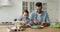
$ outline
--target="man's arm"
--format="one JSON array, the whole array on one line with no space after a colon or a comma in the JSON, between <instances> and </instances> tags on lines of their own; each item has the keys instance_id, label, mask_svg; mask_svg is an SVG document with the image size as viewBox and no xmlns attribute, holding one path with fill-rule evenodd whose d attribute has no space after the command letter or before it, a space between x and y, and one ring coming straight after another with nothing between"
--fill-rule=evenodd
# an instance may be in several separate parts
<instances>
[{"instance_id":1,"label":"man's arm","mask_svg":"<svg viewBox=\"0 0 60 32\"><path fill-rule=\"evenodd\" d=\"M49 17L47 13L46 14L45 22L47 23L50 23Z\"/></svg>"},{"instance_id":2,"label":"man's arm","mask_svg":"<svg viewBox=\"0 0 60 32\"><path fill-rule=\"evenodd\" d=\"M45 13L45 17L43 22L40 24L45 27L50 26L50 22L49 17L47 13Z\"/></svg>"},{"instance_id":3,"label":"man's arm","mask_svg":"<svg viewBox=\"0 0 60 32\"><path fill-rule=\"evenodd\" d=\"M34 16L32 11L29 16L29 17L32 22L34 17L32 16Z\"/></svg>"},{"instance_id":4,"label":"man's arm","mask_svg":"<svg viewBox=\"0 0 60 32\"><path fill-rule=\"evenodd\" d=\"M45 23L41 24L45 27L50 26L50 22L48 14L46 13Z\"/></svg>"},{"instance_id":5,"label":"man's arm","mask_svg":"<svg viewBox=\"0 0 60 32\"><path fill-rule=\"evenodd\" d=\"M30 20L31 18L32 23L36 24L40 22L37 20L37 14L34 12L33 11L30 15Z\"/></svg>"}]
</instances>

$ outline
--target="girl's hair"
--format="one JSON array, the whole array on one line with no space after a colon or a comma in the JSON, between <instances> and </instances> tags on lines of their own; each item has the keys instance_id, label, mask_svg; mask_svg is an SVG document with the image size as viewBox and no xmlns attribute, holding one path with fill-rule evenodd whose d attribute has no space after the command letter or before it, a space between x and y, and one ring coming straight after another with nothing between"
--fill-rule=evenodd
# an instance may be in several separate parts
<instances>
[{"instance_id":1,"label":"girl's hair","mask_svg":"<svg viewBox=\"0 0 60 32\"><path fill-rule=\"evenodd\" d=\"M22 13L23 15L25 11L28 15L29 13L27 9L23 11Z\"/></svg>"}]
</instances>

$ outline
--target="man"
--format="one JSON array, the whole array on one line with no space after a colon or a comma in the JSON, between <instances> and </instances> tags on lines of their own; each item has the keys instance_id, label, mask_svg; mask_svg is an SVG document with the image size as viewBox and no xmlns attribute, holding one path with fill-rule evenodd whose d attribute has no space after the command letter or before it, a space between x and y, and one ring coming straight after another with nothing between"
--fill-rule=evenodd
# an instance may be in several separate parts
<instances>
[{"instance_id":1,"label":"man","mask_svg":"<svg viewBox=\"0 0 60 32\"><path fill-rule=\"evenodd\" d=\"M36 5L36 11L32 11L30 15L30 19L33 21L34 25L37 24L48 26L49 22L50 24L48 14L44 11L42 11L42 3L41 2L37 2Z\"/></svg>"}]
</instances>

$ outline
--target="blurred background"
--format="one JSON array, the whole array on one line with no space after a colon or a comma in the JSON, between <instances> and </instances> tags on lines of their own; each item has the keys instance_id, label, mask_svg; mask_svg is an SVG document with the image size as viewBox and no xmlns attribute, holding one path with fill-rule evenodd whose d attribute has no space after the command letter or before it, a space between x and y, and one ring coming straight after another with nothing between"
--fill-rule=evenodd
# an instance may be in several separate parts
<instances>
[{"instance_id":1,"label":"blurred background","mask_svg":"<svg viewBox=\"0 0 60 32\"><path fill-rule=\"evenodd\" d=\"M6 30L8 29L5 25L6 23L7 26L13 24L14 24L14 19L18 18L22 15L22 11L25 9L27 9L29 12L30 14L31 12L36 10L35 7L35 3L38 2L42 2L43 8L42 10L47 12L49 16L50 21L53 22L60 22L60 0L0 0L0 32L8 32ZM1 25L2 24L4 25ZM9 31L10 30L8 30L8 31Z\"/></svg>"},{"instance_id":2,"label":"blurred background","mask_svg":"<svg viewBox=\"0 0 60 32\"><path fill-rule=\"evenodd\" d=\"M43 4L43 11L46 11L48 13L50 20L50 21L55 22L60 22L60 0L0 0L0 23L5 23L6 22L13 23L15 18L19 18L17 17L21 16L22 12L24 9L28 9L29 13L32 13L30 12L35 11L35 3L38 2L42 2Z\"/></svg>"}]
</instances>

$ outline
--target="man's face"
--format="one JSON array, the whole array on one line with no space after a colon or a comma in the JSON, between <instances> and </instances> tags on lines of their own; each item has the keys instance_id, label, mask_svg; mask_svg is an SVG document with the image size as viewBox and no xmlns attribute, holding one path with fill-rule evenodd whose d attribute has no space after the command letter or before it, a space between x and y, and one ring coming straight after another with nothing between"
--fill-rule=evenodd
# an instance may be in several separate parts
<instances>
[{"instance_id":1,"label":"man's face","mask_svg":"<svg viewBox=\"0 0 60 32\"><path fill-rule=\"evenodd\" d=\"M35 8L37 9L37 12L41 12L42 11L42 7L40 6Z\"/></svg>"}]
</instances>

